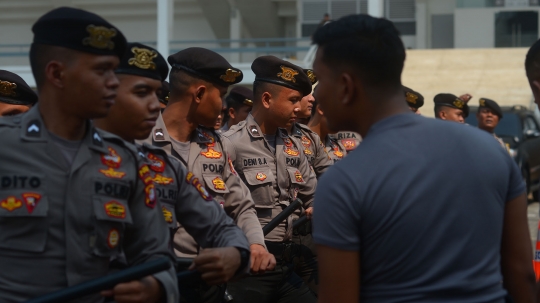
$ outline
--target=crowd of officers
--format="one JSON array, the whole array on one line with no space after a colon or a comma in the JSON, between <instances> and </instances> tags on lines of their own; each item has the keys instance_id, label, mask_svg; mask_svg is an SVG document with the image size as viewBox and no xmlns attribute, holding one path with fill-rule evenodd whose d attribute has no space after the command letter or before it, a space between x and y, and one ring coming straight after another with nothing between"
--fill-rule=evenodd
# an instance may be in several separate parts
<instances>
[{"instance_id":1,"label":"crowd of officers","mask_svg":"<svg viewBox=\"0 0 540 303\"><path fill-rule=\"evenodd\" d=\"M251 66L255 76L252 90L242 86L230 87L242 81L243 73L215 52L202 48L187 48L164 59L154 48L138 43L128 43L120 30L99 16L82 10L63 7L47 13L34 24L30 60L37 87L37 94L18 76L8 71L0 71L0 131L3 141L0 153L2 160L0 207L0 302L20 302L103 276L122 267L145 263L160 257L169 258L173 265L178 257L194 259L189 267L175 268L76 300L80 302L98 302L106 298L119 302L219 302L232 296L234 302L316 302L318 278L316 257L309 223L293 230L294 222L305 216L311 219L317 178L361 143L360 135L350 132L330 133L324 114L313 95L317 79L313 72L272 56L258 57ZM464 123L471 95L438 94L435 98L436 118ZM483 98L479 102L479 127L492 133L503 113L495 101ZM262 228L298 198L302 206L266 235ZM417 112L424 102L422 95L405 87L404 96L412 111ZM177 283L175 270L197 270L202 278Z\"/></svg>"}]
</instances>

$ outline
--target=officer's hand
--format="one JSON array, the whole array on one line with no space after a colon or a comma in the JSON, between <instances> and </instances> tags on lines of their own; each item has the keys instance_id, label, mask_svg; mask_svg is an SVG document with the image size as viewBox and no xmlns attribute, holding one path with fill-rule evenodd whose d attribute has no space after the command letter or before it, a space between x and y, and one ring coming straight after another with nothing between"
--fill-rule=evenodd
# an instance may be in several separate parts
<instances>
[{"instance_id":1,"label":"officer's hand","mask_svg":"<svg viewBox=\"0 0 540 303\"><path fill-rule=\"evenodd\" d=\"M193 263L189 268L189 270L196 270L200 272L203 280L209 285L223 284L233 277L241 264L241 260L240 253L236 247L223 247L221 248L213 248L203 249L193 261Z\"/></svg>"},{"instance_id":2,"label":"officer's hand","mask_svg":"<svg viewBox=\"0 0 540 303\"><path fill-rule=\"evenodd\" d=\"M313 213L313 207L309 207L309 208L305 210L305 211L307 218L311 220Z\"/></svg>"},{"instance_id":3,"label":"officer's hand","mask_svg":"<svg viewBox=\"0 0 540 303\"><path fill-rule=\"evenodd\" d=\"M147 276L141 280L118 284L111 290L102 291L101 295L105 297L114 297L115 302L120 303L126 303L161 302L164 294L163 288L162 288L160 283L152 276Z\"/></svg>"},{"instance_id":4,"label":"officer's hand","mask_svg":"<svg viewBox=\"0 0 540 303\"><path fill-rule=\"evenodd\" d=\"M276 262L274 255L270 254L262 245L255 244L250 245L251 259L251 272L255 274L262 273L268 270L272 270L275 268Z\"/></svg>"},{"instance_id":5,"label":"officer's hand","mask_svg":"<svg viewBox=\"0 0 540 303\"><path fill-rule=\"evenodd\" d=\"M473 96L467 93L467 94L462 95L458 98L465 102L467 102L472 99Z\"/></svg>"}]
</instances>

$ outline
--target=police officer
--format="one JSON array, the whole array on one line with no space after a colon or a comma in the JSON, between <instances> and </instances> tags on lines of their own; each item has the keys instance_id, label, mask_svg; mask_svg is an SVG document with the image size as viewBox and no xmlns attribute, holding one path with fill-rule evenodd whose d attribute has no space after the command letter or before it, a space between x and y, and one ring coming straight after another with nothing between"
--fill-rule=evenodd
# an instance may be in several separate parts
<instances>
[{"instance_id":1,"label":"police officer","mask_svg":"<svg viewBox=\"0 0 540 303\"><path fill-rule=\"evenodd\" d=\"M11 72L4 70L0 70L0 116L10 116L26 112L39 100L37 95L20 76Z\"/></svg>"},{"instance_id":2,"label":"police officer","mask_svg":"<svg viewBox=\"0 0 540 303\"><path fill-rule=\"evenodd\" d=\"M345 148L347 152L350 152L354 150L361 143L362 139L361 135L358 133L350 131L340 131L335 134L329 134L329 136L335 140L338 140Z\"/></svg>"},{"instance_id":3,"label":"police officer","mask_svg":"<svg viewBox=\"0 0 540 303\"><path fill-rule=\"evenodd\" d=\"M316 185L315 175L311 173L309 163L297 141L289 136L285 128L290 127L295 122L302 97L311 93L311 82L302 69L295 65L272 56L262 56L255 60L251 67L255 75L253 109L247 119L234 126L223 135L232 142L233 151L231 157L235 169L248 186L256 204L257 213L261 226L266 225L297 197L304 202L303 207L310 218L312 211L311 203ZM292 255L296 253L297 245L290 242L292 231L292 215L285 220L265 237L268 250L275 255L278 263L274 271L244 279L237 282L229 283L228 288L236 302L277 302L281 300L288 300L292 302L315 302L315 296L303 282L299 276L292 271Z\"/></svg>"},{"instance_id":4,"label":"police officer","mask_svg":"<svg viewBox=\"0 0 540 303\"><path fill-rule=\"evenodd\" d=\"M424 97L419 93L405 86L403 86L405 97L407 104L413 113L420 114L418 109L424 105Z\"/></svg>"},{"instance_id":5,"label":"police officer","mask_svg":"<svg viewBox=\"0 0 540 303\"><path fill-rule=\"evenodd\" d=\"M200 247L221 247L217 249L203 249L193 262L199 268L207 283L223 283L237 272L242 260L244 269L249 261L249 246L243 233L226 214L217 202L211 203L205 201L213 201L204 186L175 159L167 156L165 152L158 148L146 144L138 146L139 150L149 162L149 168L146 172L150 181L154 182L158 199L160 200L163 214L171 232L171 241L179 222L196 240ZM115 72L120 82L116 101L107 117L95 120L96 126L121 137L128 142L147 138L151 132L154 123L160 112L158 97L161 89L160 81L166 77L168 72L167 62L155 49L139 43L128 43L128 47ZM182 293L182 301L189 298L189 293ZM220 268L220 263L228 265ZM189 178L189 183L185 182Z\"/></svg>"},{"instance_id":6,"label":"police officer","mask_svg":"<svg viewBox=\"0 0 540 303\"><path fill-rule=\"evenodd\" d=\"M229 94L225 100L227 104L227 119L221 129L224 132L228 130L232 126L237 124L242 121L246 119L253 105L253 92L251 89L241 86L236 86L232 88Z\"/></svg>"},{"instance_id":7,"label":"police officer","mask_svg":"<svg viewBox=\"0 0 540 303\"><path fill-rule=\"evenodd\" d=\"M478 121L478 128L479 128L493 135L496 140L500 143L503 148L507 149L507 147L503 140L496 135L494 131L497 126L499 122L503 117L503 113L499 105L493 100L485 98L479 98L479 105L476 117Z\"/></svg>"},{"instance_id":8,"label":"police officer","mask_svg":"<svg viewBox=\"0 0 540 303\"><path fill-rule=\"evenodd\" d=\"M290 135L298 142L301 147L302 151L308 159L310 165L318 178L323 173L332 165L332 162L328 156L321 141L321 138L306 125L296 122L286 129ZM312 93L307 94L309 95L304 96L300 102L300 109L296 114L298 119L304 119L308 122L313 108L313 104L315 100ZM317 82L317 78L311 69L305 69L304 72L314 86Z\"/></svg>"},{"instance_id":9,"label":"police officer","mask_svg":"<svg viewBox=\"0 0 540 303\"><path fill-rule=\"evenodd\" d=\"M331 159L333 164L343 159L347 155L347 151L343 144L333 136L329 136L331 135L329 131L326 118L317 101L315 101L313 105L312 116L308 124L311 130L318 134L324 143L325 151Z\"/></svg>"},{"instance_id":10,"label":"police officer","mask_svg":"<svg viewBox=\"0 0 540 303\"><path fill-rule=\"evenodd\" d=\"M161 89L162 90L158 91L158 99L160 103L160 108L163 110L166 106L168 103L170 90L168 82L164 80L162 83Z\"/></svg>"},{"instance_id":11,"label":"police officer","mask_svg":"<svg viewBox=\"0 0 540 303\"><path fill-rule=\"evenodd\" d=\"M114 71L125 48L126 42L122 32L97 15L78 9L62 7L46 13L33 26L34 37L30 52L30 62L38 89L40 102L24 115L0 118L0 131L3 143L0 152L2 163L0 204L0 302L19 302L105 275L109 270L109 261L123 253L129 265L144 263L157 258L173 258L167 246L168 236L163 230L166 226L153 184L145 184L138 173L148 168L122 139L96 129L90 119L103 117L107 115L116 95L118 84ZM178 298L175 272L171 269L140 280L116 285L113 289L78 299L77 302L98 302L103 300L102 296L113 296L116 302L175 302Z\"/></svg>"},{"instance_id":12,"label":"police officer","mask_svg":"<svg viewBox=\"0 0 540 303\"><path fill-rule=\"evenodd\" d=\"M434 105L435 117L438 119L452 121L460 123L464 123L469 113L469 108L467 102L460 98L452 94L446 93L439 93L434 98L435 107Z\"/></svg>"},{"instance_id":13,"label":"police officer","mask_svg":"<svg viewBox=\"0 0 540 303\"><path fill-rule=\"evenodd\" d=\"M203 48L189 48L169 56L168 61L172 67L169 77L171 91L168 105L157 121L151 135L146 142L162 149L182 162L185 167L192 172L209 191L214 198L233 219L246 235L250 245L251 257L251 271L255 273L273 269L276 260L266 249L263 235L249 190L236 173L229 158L229 143L214 132L212 128L222 108L221 96L225 94L229 85L237 83L242 79L242 72L234 68L219 54ZM174 244L177 255L181 257L195 257L200 249L194 240L182 226L175 235Z\"/></svg>"}]
</instances>

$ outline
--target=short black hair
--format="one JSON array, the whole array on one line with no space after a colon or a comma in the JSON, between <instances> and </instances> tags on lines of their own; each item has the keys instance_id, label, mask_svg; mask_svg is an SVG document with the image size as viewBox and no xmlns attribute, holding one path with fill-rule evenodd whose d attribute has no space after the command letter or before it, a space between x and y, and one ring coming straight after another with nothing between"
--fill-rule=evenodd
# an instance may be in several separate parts
<instances>
[{"instance_id":1,"label":"short black hair","mask_svg":"<svg viewBox=\"0 0 540 303\"><path fill-rule=\"evenodd\" d=\"M540 40L537 40L530 48L526 56L525 63L525 68L527 76L530 80L532 80L540 78Z\"/></svg>"},{"instance_id":2,"label":"short black hair","mask_svg":"<svg viewBox=\"0 0 540 303\"><path fill-rule=\"evenodd\" d=\"M440 119L439 114L443 109L446 106L436 104L434 108L434 110L435 118Z\"/></svg>"},{"instance_id":3,"label":"short black hair","mask_svg":"<svg viewBox=\"0 0 540 303\"><path fill-rule=\"evenodd\" d=\"M169 82L170 94L174 96L183 95L194 82L200 80L200 81L205 81L188 73L180 69L172 68L169 74Z\"/></svg>"},{"instance_id":4,"label":"short black hair","mask_svg":"<svg viewBox=\"0 0 540 303\"><path fill-rule=\"evenodd\" d=\"M273 95L278 93L277 90L280 86L278 85L263 81L254 81L253 86L253 93L254 101L253 99L254 104L260 102L262 96L264 92L268 92Z\"/></svg>"},{"instance_id":5,"label":"short black hair","mask_svg":"<svg viewBox=\"0 0 540 303\"><path fill-rule=\"evenodd\" d=\"M36 84L38 91L41 88L45 81L45 69L48 63L54 60L63 62L68 64L74 60L77 51L69 49L63 47L47 45L44 44L32 43L30 48L29 55L29 59L31 68Z\"/></svg>"},{"instance_id":6,"label":"short black hair","mask_svg":"<svg viewBox=\"0 0 540 303\"><path fill-rule=\"evenodd\" d=\"M335 67L345 67L352 66L369 86L382 87L401 87L401 76L406 55L404 46L399 32L391 21L381 18L375 18L368 15L361 14L359 15L351 15L343 17L318 29L313 36L313 42L322 48L322 60L329 65Z\"/></svg>"}]
</instances>

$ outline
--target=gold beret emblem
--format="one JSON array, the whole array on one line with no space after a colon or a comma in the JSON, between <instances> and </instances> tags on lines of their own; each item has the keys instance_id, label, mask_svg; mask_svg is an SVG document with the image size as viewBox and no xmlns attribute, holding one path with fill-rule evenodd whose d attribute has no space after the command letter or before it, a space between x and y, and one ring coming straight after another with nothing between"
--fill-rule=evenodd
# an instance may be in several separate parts
<instances>
[{"instance_id":1,"label":"gold beret emblem","mask_svg":"<svg viewBox=\"0 0 540 303\"><path fill-rule=\"evenodd\" d=\"M225 82L231 83L236 81L236 78L242 74L240 71L236 71L232 69L227 69L224 75L221 75L220 78L221 79Z\"/></svg>"},{"instance_id":2,"label":"gold beret emblem","mask_svg":"<svg viewBox=\"0 0 540 303\"><path fill-rule=\"evenodd\" d=\"M485 100L484 99L480 99L479 102L479 103L481 107L485 107L486 105L485 104Z\"/></svg>"},{"instance_id":3,"label":"gold beret emblem","mask_svg":"<svg viewBox=\"0 0 540 303\"><path fill-rule=\"evenodd\" d=\"M314 84L317 82L317 78L312 70L307 70L307 75L313 85Z\"/></svg>"},{"instance_id":4,"label":"gold beret emblem","mask_svg":"<svg viewBox=\"0 0 540 303\"><path fill-rule=\"evenodd\" d=\"M456 99L453 103L453 105L459 109L462 109L464 106L464 102L460 99Z\"/></svg>"},{"instance_id":5,"label":"gold beret emblem","mask_svg":"<svg viewBox=\"0 0 540 303\"><path fill-rule=\"evenodd\" d=\"M0 95L9 96L15 96L17 95L15 91L15 90L17 87L16 83L5 81L0 80Z\"/></svg>"},{"instance_id":6,"label":"gold beret emblem","mask_svg":"<svg viewBox=\"0 0 540 303\"><path fill-rule=\"evenodd\" d=\"M406 100L408 103L415 104L417 103L418 96L412 93L408 92L406 92Z\"/></svg>"},{"instance_id":7,"label":"gold beret emblem","mask_svg":"<svg viewBox=\"0 0 540 303\"><path fill-rule=\"evenodd\" d=\"M280 66L282 72L278 73L277 76L282 78L283 80L288 81L295 83L296 83L296 79L294 78L298 73L297 71L291 68L284 66Z\"/></svg>"},{"instance_id":8,"label":"gold beret emblem","mask_svg":"<svg viewBox=\"0 0 540 303\"><path fill-rule=\"evenodd\" d=\"M170 94L169 92L165 98L166 101L169 101Z\"/></svg>"},{"instance_id":9,"label":"gold beret emblem","mask_svg":"<svg viewBox=\"0 0 540 303\"><path fill-rule=\"evenodd\" d=\"M142 69L150 69L154 70L156 69L156 65L152 60L157 57L158 54L155 51L143 48L133 47L131 50L134 55L134 57L129 59L128 62L129 65L134 65Z\"/></svg>"},{"instance_id":10,"label":"gold beret emblem","mask_svg":"<svg viewBox=\"0 0 540 303\"><path fill-rule=\"evenodd\" d=\"M243 103L246 105L251 106L253 106L253 101L249 99L245 99Z\"/></svg>"},{"instance_id":11,"label":"gold beret emblem","mask_svg":"<svg viewBox=\"0 0 540 303\"><path fill-rule=\"evenodd\" d=\"M116 29L112 28L110 29L103 26L88 25L86 29L90 36L83 39L83 45L89 45L95 48L102 49L110 49L110 50L114 49L114 42L111 41L111 38L115 37L117 33Z\"/></svg>"}]
</instances>

